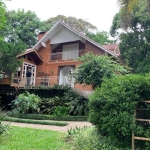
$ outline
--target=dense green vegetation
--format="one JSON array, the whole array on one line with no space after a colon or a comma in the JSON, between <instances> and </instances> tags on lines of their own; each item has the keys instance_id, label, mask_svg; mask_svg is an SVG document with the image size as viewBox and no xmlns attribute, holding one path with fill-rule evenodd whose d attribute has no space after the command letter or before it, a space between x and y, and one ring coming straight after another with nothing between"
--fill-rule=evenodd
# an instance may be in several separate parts
<instances>
[{"instance_id":1,"label":"dense green vegetation","mask_svg":"<svg viewBox=\"0 0 150 150\"><path fill-rule=\"evenodd\" d=\"M21 93L12 103L12 109L13 107L12 114L13 116L17 116L21 113L25 114L29 113L31 114L33 113L48 114L56 116L65 116L69 115L74 116L81 116L88 115L88 99L78 94L72 89L70 87L61 85L62 86L56 85L55 86L46 88L32 89L20 89L20 93Z\"/></svg>"},{"instance_id":2,"label":"dense green vegetation","mask_svg":"<svg viewBox=\"0 0 150 150\"><path fill-rule=\"evenodd\" d=\"M66 121L87 121L88 120L88 116L67 116L69 115L63 116L50 115L40 114L20 114L16 117L19 118L27 119L42 120L51 120Z\"/></svg>"},{"instance_id":3,"label":"dense green vegetation","mask_svg":"<svg viewBox=\"0 0 150 150\"><path fill-rule=\"evenodd\" d=\"M139 1L138 5L133 9L130 24L126 30L125 32L123 25L122 27L122 15L120 11L119 14L116 14L113 21L111 29L111 34L112 36L116 36L119 41L120 41L120 45L121 57L127 65L132 68L134 73L148 73L150 70L150 58L149 60L150 54L149 48L150 38L150 31L149 26L150 22L149 13L147 9L146 0L142 0L144 1ZM120 29L124 32L119 32L120 30Z\"/></svg>"},{"instance_id":4,"label":"dense green vegetation","mask_svg":"<svg viewBox=\"0 0 150 150\"><path fill-rule=\"evenodd\" d=\"M117 62L117 60L113 60L113 58L107 56L103 56L95 55L91 52L90 52L78 58L82 63L83 64L80 64L78 68L73 72L72 76L74 76L76 83L82 84L92 85L93 89L94 89L101 86L102 83L105 78L110 78L116 76L116 74L125 74L128 72L126 68Z\"/></svg>"},{"instance_id":5,"label":"dense green vegetation","mask_svg":"<svg viewBox=\"0 0 150 150\"><path fill-rule=\"evenodd\" d=\"M89 117L90 121L98 128L100 134L114 140L116 142L117 146L124 147L131 147L131 140L132 130L133 128L138 136L141 133L146 136L146 134L148 138L149 136L150 131L148 127L144 125L136 127L134 123L133 125L133 116L137 103L137 101L145 100L149 100L150 98L150 80L149 75L145 76L139 75L127 75L123 76L119 76L115 78L105 80L102 84L101 88L97 88L93 94L91 95L89 103L89 110L90 108ZM140 147L146 150L146 147L143 147L139 143L139 148ZM149 108L148 104L143 108ZM145 112L143 117L145 116L147 112ZM142 128L143 127L146 129L142 130ZM150 119L150 116L146 116L149 117Z\"/></svg>"}]
</instances>

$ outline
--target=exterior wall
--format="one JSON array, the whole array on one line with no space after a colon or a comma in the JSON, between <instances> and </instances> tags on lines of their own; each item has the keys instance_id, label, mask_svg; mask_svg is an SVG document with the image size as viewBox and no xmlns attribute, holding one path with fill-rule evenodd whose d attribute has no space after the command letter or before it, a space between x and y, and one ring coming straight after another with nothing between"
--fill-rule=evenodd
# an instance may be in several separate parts
<instances>
[{"instance_id":1,"label":"exterior wall","mask_svg":"<svg viewBox=\"0 0 150 150\"><path fill-rule=\"evenodd\" d=\"M81 62L72 60L64 60L50 61L50 58L49 58L52 51L51 45L49 40L46 44L46 47L42 47L42 48L38 50L39 55L43 58L43 64L39 65L37 65L37 69L36 76L39 77L49 76L50 78L50 85L58 84L59 82L59 75L60 67L67 66L75 66L76 69ZM61 44L55 48L53 52L62 52L63 45L70 44L79 43L79 49L85 49L84 53L85 52L86 53L90 51L91 51L96 54L103 55L105 55L105 52L87 41L86 42L85 44L81 42L77 41L75 42L70 42L62 44ZM77 84L76 83L75 88L83 91L92 91L92 87L91 86L87 86L83 84Z\"/></svg>"},{"instance_id":2,"label":"exterior wall","mask_svg":"<svg viewBox=\"0 0 150 150\"><path fill-rule=\"evenodd\" d=\"M28 55L26 55L23 62L26 62L31 64L36 65L35 60L34 62L34 58L31 57L29 53ZM27 59L30 58L32 60Z\"/></svg>"},{"instance_id":3,"label":"exterior wall","mask_svg":"<svg viewBox=\"0 0 150 150\"><path fill-rule=\"evenodd\" d=\"M64 51L63 50L63 45L74 44L79 43L79 50L85 49L85 44L80 41L75 41L73 42L62 43L60 44L53 50L53 53L60 52Z\"/></svg>"},{"instance_id":4,"label":"exterior wall","mask_svg":"<svg viewBox=\"0 0 150 150\"><path fill-rule=\"evenodd\" d=\"M90 51L94 53L95 54L101 55L105 55L105 52L106 51L102 50L96 46L87 41L86 40L85 49L85 53L90 52Z\"/></svg>"},{"instance_id":5,"label":"exterior wall","mask_svg":"<svg viewBox=\"0 0 150 150\"><path fill-rule=\"evenodd\" d=\"M43 63L41 65L37 65L37 69L36 76L39 76L39 72L44 73L45 75L45 73L49 74L48 67L49 57L52 50L51 48L50 41L49 39L46 44L46 47L40 47L42 48L38 50L39 55L43 58Z\"/></svg>"}]
</instances>

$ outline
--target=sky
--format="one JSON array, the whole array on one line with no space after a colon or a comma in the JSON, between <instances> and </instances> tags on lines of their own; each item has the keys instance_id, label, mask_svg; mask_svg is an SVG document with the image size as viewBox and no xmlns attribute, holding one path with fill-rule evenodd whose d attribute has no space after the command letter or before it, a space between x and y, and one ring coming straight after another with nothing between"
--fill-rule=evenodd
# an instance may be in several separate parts
<instances>
[{"instance_id":1,"label":"sky","mask_svg":"<svg viewBox=\"0 0 150 150\"><path fill-rule=\"evenodd\" d=\"M54 17L61 14L62 15L75 17L78 19L80 18L89 22L98 28L99 31L105 31L109 32L112 22L114 16L119 10L117 3L117 0L13 0L5 2L8 10L13 10L24 9L25 11L29 10L33 12L43 21L48 19L49 18Z\"/></svg>"}]
</instances>

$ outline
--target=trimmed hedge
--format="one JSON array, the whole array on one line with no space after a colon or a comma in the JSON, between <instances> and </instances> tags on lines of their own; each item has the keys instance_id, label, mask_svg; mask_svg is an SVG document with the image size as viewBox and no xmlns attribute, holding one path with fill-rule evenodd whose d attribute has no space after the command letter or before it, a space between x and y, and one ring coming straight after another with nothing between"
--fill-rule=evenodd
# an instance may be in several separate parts
<instances>
[{"instance_id":1,"label":"trimmed hedge","mask_svg":"<svg viewBox=\"0 0 150 150\"><path fill-rule=\"evenodd\" d=\"M71 89L70 87L62 85L53 85L55 86L45 87L31 88L32 89L26 88L28 89L24 88L26 89L19 89L19 93L22 94L20 93L25 93L27 90L30 94L34 94L37 95L41 98L49 98L56 97L54 96L60 97L64 96L64 93Z\"/></svg>"},{"instance_id":2,"label":"trimmed hedge","mask_svg":"<svg viewBox=\"0 0 150 150\"><path fill-rule=\"evenodd\" d=\"M50 115L36 114L20 114L20 115L16 117L26 119L42 120L50 120L65 121L87 121L88 120L88 116L56 116Z\"/></svg>"},{"instance_id":3,"label":"trimmed hedge","mask_svg":"<svg viewBox=\"0 0 150 150\"><path fill-rule=\"evenodd\" d=\"M133 125L133 115L136 107L137 101L145 100L149 100L150 98L150 79L149 75L145 76L139 75L127 75L123 76L119 76L115 78L105 80L102 85L101 88L97 88L95 92L91 95L89 103L89 110L90 108L89 116L89 120L95 125L96 125L100 133L101 134L108 137L112 139L118 143L118 146L124 147L131 147L132 128L133 129L137 130L136 129L135 125ZM140 132L141 131L136 131L136 133ZM146 149L145 146L144 149ZM149 133L148 131L146 132Z\"/></svg>"},{"instance_id":4,"label":"trimmed hedge","mask_svg":"<svg viewBox=\"0 0 150 150\"><path fill-rule=\"evenodd\" d=\"M34 124L49 125L60 126L64 126L68 125L68 123L62 122L57 122L43 121L34 120L26 119L22 119L9 117L5 117L7 118L4 118L4 121L16 122L23 123Z\"/></svg>"}]
</instances>

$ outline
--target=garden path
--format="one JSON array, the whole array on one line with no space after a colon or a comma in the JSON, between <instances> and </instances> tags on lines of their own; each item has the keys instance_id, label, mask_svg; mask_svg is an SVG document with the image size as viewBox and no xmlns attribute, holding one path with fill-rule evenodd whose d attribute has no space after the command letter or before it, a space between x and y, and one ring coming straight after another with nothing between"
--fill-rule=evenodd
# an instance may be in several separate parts
<instances>
[{"instance_id":1,"label":"garden path","mask_svg":"<svg viewBox=\"0 0 150 150\"><path fill-rule=\"evenodd\" d=\"M92 126L92 124L88 122L74 121L63 121L61 122L66 122L69 124L66 126L58 126L46 125L32 124L21 123L9 122L5 122L8 123L12 126L17 126L24 127L33 128L45 130L52 130L62 132L68 132L66 131L72 128L79 127L81 128L85 126Z\"/></svg>"}]
</instances>

